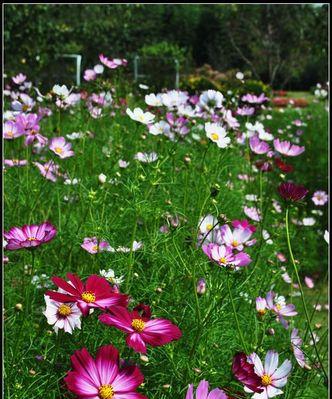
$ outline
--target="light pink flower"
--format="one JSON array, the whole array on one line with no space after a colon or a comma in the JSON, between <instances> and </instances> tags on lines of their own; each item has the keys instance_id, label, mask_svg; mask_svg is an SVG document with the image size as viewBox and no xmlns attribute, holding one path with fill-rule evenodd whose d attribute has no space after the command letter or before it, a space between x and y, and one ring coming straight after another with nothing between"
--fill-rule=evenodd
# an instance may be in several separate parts
<instances>
[{"instance_id":1,"label":"light pink flower","mask_svg":"<svg viewBox=\"0 0 332 399\"><path fill-rule=\"evenodd\" d=\"M297 156L299 155L305 151L305 147L297 146L299 145L292 144L288 141L280 141L279 139L275 139L273 142L275 150L282 154L286 156Z\"/></svg>"},{"instance_id":2,"label":"light pink flower","mask_svg":"<svg viewBox=\"0 0 332 399\"><path fill-rule=\"evenodd\" d=\"M84 71L84 77L83 75L84 80L88 81L92 81L96 79L97 75L95 71L92 69L88 69Z\"/></svg>"},{"instance_id":3,"label":"light pink flower","mask_svg":"<svg viewBox=\"0 0 332 399\"><path fill-rule=\"evenodd\" d=\"M278 367L279 359L278 353L272 350L269 350L266 355L264 365L257 354L253 353L248 356L248 362L254 365L254 370L256 374L261 378L261 384L260 388L263 389L263 393L256 393L251 397L254 399L268 399L274 397L283 393L283 392L280 388L286 385L288 376L291 370L292 366L290 360L285 360L280 367ZM245 386L244 390L249 393L253 393L254 392Z\"/></svg>"},{"instance_id":4,"label":"light pink flower","mask_svg":"<svg viewBox=\"0 0 332 399\"><path fill-rule=\"evenodd\" d=\"M29 163L28 162L27 160L21 160L15 159L9 160L11 159L5 159L4 162L5 166L12 167L20 167L25 166Z\"/></svg>"},{"instance_id":5,"label":"light pink flower","mask_svg":"<svg viewBox=\"0 0 332 399\"><path fill-rule=\"evenodd\" d=\"M242 251L244 248L244 246L249 240L252 235L253 231L249 228L248 227L244 228L240 227L236 228L232 231L228 225L225 225L221 226L221 234L223 241L225 245L230 247L239 251Z\"/></svg>"},{"instance_id":6,"label":"light pink flower","mask_svg":"<svg viewBox=\"0 0 332 399\"><path fill-rule=\"evenodd\" d=\"M260 211L256 207L252 207L244 206L244 208L243 209L246 216L255 221L259 222L261 219Z\"/></svg>"},{"instance_id":7,"label":"light pink flower","mask_svg":"<svg viewBox=\"0 0 332 399\"><path fill-rule=\"evenodd\" d=\"M15 122L11 120L7 121L6 121L3 126L3 138L6 139L10 139L10 140L21 136L21 135L25 133L18 129L18 128Z\"/></svg>"},{"instance_id":8,"label":"light pink flower","mask_svg":"<svg viewBox=\"0 0 332 399\"><path fill-rule=\"evenodd\" d=\"M12 77L13 82L18 85L21 84L26 80L27 76L21 73L20 73L14 77Z\"/></svg>"},{"instance_id":9,"label":"light pink flower","mask_svg":"<svg viewBox=\"0 0 332 399\"><path fill-rule=\"evenodd\" d=\"M303 340L299 337L298 333L298 329L294 328L292 331L291 336L291 346L295 357L297 362L302 369L306 366L307 366L305 360L305 356L302 350L301 351L301 346L303 342Z\"/></svg>"},{"instance_id":10,"label":"light pink flower","mask_svg":"<svg viewBox=\"0 0 332 399\"><path fill-rule=\"evenodd\" d=\"M110 245L108 242L104 241L100 241L95 237L86 237L81 245L81 247L91 254L94 254L106 251L110 251L111 249Z\"/></svg>"},{"instance_id":11,"label":"light pink flower","mask_svg":"<svg viewBox=\"0 0 332 399\"><path fill-rule=\"evenodd\" d=\"M246 266L252 261L249 255L243 252L240 252L236 254L233 253L231 248L224 245L218 245L213 243L209 243L211 244L203 245L202 248L203 252L208 256L210 260L212 260L222 267L232 266L237 268L242 266Z\"/></svg>"},{"instance_id":12,"label":"light pink flower","mask_svg":"<svg viewBox=\"0 0 332 399\"><path fill-rule=\"evenodd\" d=\"M314 288L314 283L313 279L307 276L305 276L304 281L307 287L311 289Z\"/></svg>"},{"instance_id":13,"label":"light pink flower","mask_svg":"<svg viewBox=\"0 0 332 399\"><path fill-rule=\"evenodd\" d=\"M33 164L38 167L39 170L42 175L43 176L47 179L53 182L57 182L57 177L61 175L59 172L59 166L57 165L51 160L52 161L49 161L44 164L42 164L38 162L34 162Z\"/></svg>"},{"instance_id":14,"label":"light pink flower","mask_svg":"<svg viewBox=\"0 0 332 399\"><path fill-rule=\"evenodd\" d=\"M270 146L264 141L260 141L257 135L254 136L249 139L249 141L250 147L253 152L257 154L264 154L270 151Z\"/></svg>"},{"instance_id":15,"label":"light pink flower","mask_svg":"<svg viewBox=\"0 0 332 399\"><path fill-rule=\"evenodd\" d=\"M285 300L282 296L277 298L275 293L273 291L269 291L266 296L266 298L267 308L273 312L277 317L276 320L281 322L280 323L287 329L288 327L288 323L285 319L285 317L290 317L294 316L298 314L296 310L295 309L295 305L293 304L287 304L286 305Z\"/></svg>"},{"instance_id":16,"label":"light pink flower","mask_svg":"<svg viewBox=\"0 0 332 399\"><path fill-rule=\"evenodd\" d=\"M74 152L72 150L72 144L67 142L66 141L64 137L56 137L51 139L49 146L50 150L51 150L58 156L62 159L74 156Z\"/></svg>"},{"instance_id":17,"label":"light pink flower","mask_svg":"<svg viewBox=\"0 0 332 399\"><path fill-rule=\"evenodd\" d=\"M316 191L313 195L312 200L316 206L321 206L325 205L328 201L328 196L326 192L324 191Z\"/></svg>"}]
</instances>

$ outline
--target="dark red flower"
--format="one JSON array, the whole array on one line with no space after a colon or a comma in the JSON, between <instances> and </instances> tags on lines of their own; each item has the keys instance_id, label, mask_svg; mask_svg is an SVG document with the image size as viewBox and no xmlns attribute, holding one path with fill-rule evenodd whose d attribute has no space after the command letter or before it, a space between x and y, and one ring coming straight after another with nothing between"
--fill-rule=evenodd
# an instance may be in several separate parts
<instances>
[{"instance_id":1,"label":"dark red flower","mask_svg":"<svg viewBox=\"0 0 332 399\"><path fill-rule=\"evenodd\" d=\"M302 200L306 195L307 195L308 191L304 186L293 184L295 183L289 182L282 182L278 187L278 191L281 197L282 197L286 200L288 200L294 202Z\"/></svg>"},{"instance_id":2,"label":"dark red flower","mask_svg":"<svg viewBox=\"0 0 332 399\"><path fill-rule=\"evenodd\" d=\"M286 173L290 173L294 171L294 167L291 165L285 163L279 158L275 158L275 163L278 168L283 172Z\"/></svg>"},{"instance_id":3,"label":"dark red flower","mask_svg":"<svg viewBox=\"0 0 332 399\"><path fill-rule=\"evenodd\" d=\"M248 388L253 391L259 393L263 392L263 389L259 388L261 385L261 378L255 373L254 368L254 364L249 363L247 360L247 356L244 352L239 352L234 356L233 361L232 368L232 372L235 378Z\"/></svg>"},{"instance_id":4,"label":"dark red flower","mask_svg":"<svg viewBox=\"0 0 332 399\"><path fill-rule=\"evenodd\" d=\"M260 170L263 172L268 172L272 170L272 166L270 162L262 160L258 160L255 162L255 166Z\"/></svg>"}]
</instances>

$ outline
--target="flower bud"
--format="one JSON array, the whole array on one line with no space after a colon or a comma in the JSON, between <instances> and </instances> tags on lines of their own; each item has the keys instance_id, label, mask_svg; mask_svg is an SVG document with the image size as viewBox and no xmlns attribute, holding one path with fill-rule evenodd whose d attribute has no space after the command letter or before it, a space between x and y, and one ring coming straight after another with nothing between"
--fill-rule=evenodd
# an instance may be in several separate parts
<instances>
[{"instance_id":1,"label":"flower bud","mask_svg":"<svg viewBox=\"0 0 332 399\"><path fill-rule=\"evenodd\" d=\"M196 289L198 294L201 295L205 294L206 290L206 283L205 279L201 278L202 279L199 279L197 283L197 287Z\"/></svg>"}]
</instances>

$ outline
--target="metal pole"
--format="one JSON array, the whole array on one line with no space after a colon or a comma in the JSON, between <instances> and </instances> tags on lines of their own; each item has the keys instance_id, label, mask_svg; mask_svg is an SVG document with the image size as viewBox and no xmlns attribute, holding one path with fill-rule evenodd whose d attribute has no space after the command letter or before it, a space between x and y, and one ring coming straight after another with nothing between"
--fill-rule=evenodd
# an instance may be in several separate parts
<instances>
[{"instance_id":1,"label":"metal pole","mask_svg":"<svg viewBox=\"0 0 332 399\"><path fill-rule=\"evenodd\" d=\"M179 87L180 74L179 73L179 61L176 59L174 60L175 64L175 69L176 73L175 80L175 88L178 89Z\"/></svg>"},{"instance_id":2,"label":"metal pole","mask_svg":"<svg viewBox=\"0 0 332 399\"><path fill-rule=\"evenodd\" d=\"M80 86L81 82L81 66L82 56L80 55L78 55L76 61L76 80L77 86Z\"/></svg>"},{"instance_id":3,"label":"metal pole","mask_svg":"<svg viewBox=\"0 0 332 399\"><path fill-rule=\"evenodd\" d=\"M137 54L134 59L134 81L136 82L138 79L138 63L139 57Z\"/></svg>"}]
</instances>

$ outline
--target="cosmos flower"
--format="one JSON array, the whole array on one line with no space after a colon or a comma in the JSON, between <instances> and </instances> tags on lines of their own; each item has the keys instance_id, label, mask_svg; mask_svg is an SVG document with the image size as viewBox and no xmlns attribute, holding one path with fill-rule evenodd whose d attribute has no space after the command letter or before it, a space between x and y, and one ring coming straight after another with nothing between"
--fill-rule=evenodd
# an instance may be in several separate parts
<instances>
[{"instance_id":1,"label":"cosmos flower","mask_svg":"<svg viewBox=\"0 0 332 399\"><path fill-rule=\"evenodd\" d=\"M280 159L281 158L276 157L274 160L276 165L282 172L286 173L290 173L294 171L294 167L291 165L287 164Z\"/></svg>"},{"instance_id":2,"label":"cosmos flower","mask_svg":"<svg viewBox=\"0 0 332 399\"><path fill-rule=\"evenodd\" d=\"M291 333L291 347L297 362L301 368L308 367L306 364L305 360L305 356L302 350L301 351L301 346L303 342L303 340L299 337L298 333L298 329L294 328Z\"/></svg>"},{"instance_id":3,"label":"cosmos flower","mask_svg":"<svg viewBox=\"0 0 332 399\"><path fill-rule=\"evenodd\" d=\"M136 107L132 112L128 107L126 110L127 115L133 120L147 125L152 123L155 117L156 116L149 112L145 112L140 108Z\"/></svg>"},{"instance_id":4,"label":"cosmos flower","mask_svg":"<svg viewBox=\"0 0 332 399\"><path fill-rule=\"evenodd\" d=\"M257 136L252 136L249 140L250 147L253 152L257 154L264 154L270 151L270 147L266 142L262 141L261 142Z\"/></svg>"},{"instance_id":5,"label":"cosmos flower","mask_svg":"<svg viewBox=\"0 0 332 399\"><path fill-rule=\"evenodd\" d=\"M213 142L217 144L219 148L226 148L232 140L227 136L227 131L220 125L216 123L212 123L208 122L206 123L205 124L205 130L207 137L211 139Z\"/></svg>"},{"instance_id":6,"label":"cosmos flower","mask_svg":"<svg viewBox=\"0 0 332 399\"><path fill-rule=\"evenodd\" d=\"M288 141L280 141L279 139L275 139L273 142L275 150L282 154L286 156L297 156L304 152L305 151L305 147L303 145L303 147L296 145L292 144Z\"/></svg>"},{"instance_id":7,"label":"cosmos flower","mask_svg":"<svg viewBox=\"0 0 332 399\"><path fill-rule=\"evenodd\" d=\"M149 133L153 135L160 135L165 134L165 135L169 134L171 126L166 122L164 121L160 121L158 122L148 126L149 130Z\"/></svg>"},{"instance_id":8,"label":"cosmos flower","mask_svg":"<svg viewBox=\"0 0 332 399\"><path fill-rule=\"evenodd\" d=\"M55 182L57 181L57 177L61 175L59 172L59 166L57 165L51 160L52 161L49 161L44 164L38 163L40 162L35 162L33 163L39 170L43 177L44 177L48 180Z\"/></svg>"},{"instance_id":9,"label":"cosmos flower","mask_svg":"<svg viewBox=\"0 0 332 399\"><path fill-rule=\"evenodd\" d=\"M10 167L20 167L25 166L29 163L28 162L27 160L9 159L5 159L4 161L4 165Z\"/></svg>"},{"instance_id":10,"label":"cosmos flower","mask_svg":"<svg viewBox=\"0 0 332 399\"><path fill-rule=\"evenodd\" d=\"M127 66L127 62L128 63L126 59L117 59L119 58L110 59L102 54L100 54L99 57L100 62L107 67L111 69L115 69L121 66Z\"/></svg>"},{"instance_id":11,"label":"cosmos flower","mask_svg":"<svg viewBox=\"0 0 332 399\"><path fill-rule=\"evenodd\" d=\"M223 103L224 97L221 92L213 90L209 90L202 92L202 93L199 98L199 106L204 109L210 112L214 111L214 109L219 108L221 108Z\"/></svg>"},{"instance_id":12,"label":"cosmos flower","mask_svg":"<svg viewBox=\"0 0 332 399\"><path fill-rule=\"evenodd\" d=\"M294 316L298 314L295 308L295 304L286 304L285 298L281 296L277 297L273 291L269 291L266 296L266 301L265 305L267 309L273 312L276 316L276 320L280 322L287 330L288 326L288 322L285 319L285 317L290 317ZM263 302L261 302L261 308L263 308Z\"/></svg>"},{"instance_id":13,"label":"cosmos flower","mask_svg":"<svg viewBox=\"0 0 332 399\"><path fill-rule=\"evenodd\" d=\"M253 353L247 357L247 362L254 365L255 374L262 380L258 388L263 389L263 392L260 393L244 385L244 390L249 393L254 393L251 399L268 399L282 394L283 392L280 388L286 385L288 376L292 367L290 360L285 360L278 368L279 358L278 353L272 350L269 350L266 355L264 365L257 354Z\"/></svg>"},{"instance_id":14,"label":"cosmos flower","mask_svg":"<svg viewBox=\"0 0 332 399\"><path fill-rule=\"evenodd\" d=\"M127 168L128 167L130 163L124 160L120 159L118 162L119 167L125 169L123 168Z\"/></svg>"},{"instance_id":15,"label":"cosmos flower","mask_svg":"<svg viewBox=\"0 0 332 399\"><path fill-rule=\"evenodd\" d=\"M53 330L57 333L59 329L64 329L64 331L71 334L75 328L81 329L81 312L75 303L68 303L66 304L52 300L45 294L46 310L42 313L46 316L48 324L53 325Z\"/></svg>"},{"instance_id":16,"label":"cosmos flower","mask_svg":"<svg viewBox=\"0 0 332 399\"><path fill-rule=\"evenodd\" d=\"M138 399L147 399L144 395L137 393L136 390L144 381L144 377L137 366L125 366L120 368L120 361L118 351L115 347L111 345L99 347L95 359L90 355L86 348L76 351L71 357L72 366L73 370L68 372L64 380L67 386L68 390L75 394L80 399Z\"/></svg>"},{"instance_id":17,"label":"cosmos flower","mask_svg":"<svg viewBox=\"0 0 332 399\"><path fill-rule=\"evenodd\" d=\"M88 69L84 71L84 77L83 75L84 80L88 81L92 81L96 79L97 75L95 71L92 69Z\"/></svg>"},{"instance_id":18,"label":"cosmos flower","mask_svg":"<svg viewBox=\"0 0 332 399\"><path fill-rule=\"evenodd\" d=\"M282 182L278 187L278 191L281 197L282 197L286 200L293 202L296 202L302 200L307 195L308 191L306 188L300 185L297 185L291 182Z\"/></svg>"},{"instance_id":19,"label":"cosmos flower","mask_svg":"<svg viewBox=\"0 0 332 399\"><path fill-rule=\"evenodd\" d=\"M241 351L234 356L232 364L232 372L235 378L239 381L246 387L254 392L261 393L263 392L263 388L260 388L261 383L261 379L256 373L254 369L254 365L248 361L248 358L246 354Z\"/></svg>"},{"instance_id":20,"label":"cosmos flower","mask_svg":"<svg viewBox=\"0 0 332 399\"><path fill-rule=\"evenodd\" d=\"M98 273L112 284L119 285L124 282L124 276L122 276L116 277L113 269L109 269L106 271L107 270L102 270Z\"/></svg>"},{"instance_id":21,"label":"cosmos flower","mask_svg":"<svg viewBox=\"0 0 332 399\"><path fill-rule=\"evenodd\" d=\"M185 92L177 90L170 90L165 93L161 94L163 105L170 109L178 108L182 105L186 104L187 101L189 97L188 96Z\"/></svg>"},{"instance_id":22,"label":"cosmos flower","mask_svg":"<svg viewBox=\"0 0 332 399\"><path fill-rule=\"evenodd\" d=\"M81 244L81 247L91 254L96 254L101 252L110 251L110 245L108 242L104 241L100 241L95 237L87 237L83 239L83 244Z\"/></svg>"},{"instance_id":23,"label":"cosmos flower","mask_svg":"<svg viewBox=\"0 0 332 399\"><path fill-rule=\"evenodd\" d=\"M312 200L316 206L321 206L325 205L328 201L328 196L326 192L324 191L317 191L313 193Z\"/></svg>"},{"instance_id":24,"label":"cosmos flower","mask_svg":"<svg viewBox=\"0 0 332 399\"><path fill-rule=\"evenodd\" d=\"M250 116L254 114L255 112L255 108L253 107L243 106L242 108L238 108L236 112L238 115L243 116Z\"/></svg>"},{"instance_id":25,"label":"cosmos flower","mask_svg":"<svg viewBox=\"0 0 332 399\"><path fill-rule=\"evenodd\" d=\"M228 397L223 390L216 388L209 392L209 382L205 380L201 380L196 390L195 397L195 399L228 399ZM194 399L193 384L190 384L187 391L185 399Z\"/></svg>"},{"instance_id":26,"label":"cosmos flower","mask_svg":"<svg viewBox=\"0 0 332 399\"><path fill-rule=\"evenodd\" d=\"M19 96L18 100L14 100L11 104L12 109L16 112L28 112L32 110L36 103L35 102L30 96L24 93L21 93Z\"/></svg>"},{"instance_id":27,"label":"cosmos flower","mask_svg":"<svg viewBox=\"0 0 332 399\"><path fill-rule=\"evenodd\" d=\"M114 306L126 306L127 302L127 296L119 293L114 293L107 280L96 275L89 276L85 284L81 281L79 277L71 273L67 273L67 277L70 283L59 277L53 277L52 279L53 283L63 290L65 293L48 290L46 293L52 300L63 303L76 303L84 316L88 316L90 308L99 308L104 310Z\"/></svg>"},{"instance_id":28,"label":"cosmos flower","mask_svg":"<svg viewBox=\"0 0 332 399\"><path fill-rule=\"evenodd\" d=\"M243 210L246 216L250 218L252 220L259 222L261 219L260 211L258 208L254 207L252 207L244 206Z\"/></svg>"},{"instance_id":29,"label":"cosmos flower","mask_svg":"<svg viewBox=\"0 0 332 399\"><path fill-rule=\"evenodd\" d=\"M155 318L157 319L151 319L151 311L149 306L139 305L130 313L127 308L119 307L112 307L111 313L105 313L99 316L99 320L103 323L117 328L123 331L127 334L126 342L129 347L133 348L135 352L143 353L147 352L146 344L153 346L161 346L178 339L182 336L180 329L169 321L170 320Z\"/></svg>"},{"instance_id":30,"label":"cosmos flower","mask_svg":"<svg viewBox=\"0 0 332 399\"><path fill-rule=\"evenodd\" d=\"M196 288L196 292L201 295L203 295L206 291L206 280L203 278L202 278L198 280Z\"/></svg>"},{"instance_id":31,"label":"cosmos flower","mask_svg":"<svg viewBox=\"0 0 332 399\"><path fill-rule=\"evenodd\" d=\"M158 158L158 157L157 153L153 152L149 153L145 153L139 152L135 154L134 159L135 159L143 163L148 163L155 162Z\"/></svg>"},{"instance_id":32,"label":"cosmos flower","mask_svg":"<svg viewBox=\"0 0 332 399\"><path fill-rule=\"evenodd\" d=\"M3 138L11 140L20 136L25 133L21 131L23 130L19 130L15 122L16 121L9 120L5 122L3 126Z\"/></svg>"},{"instance_id":33,"label":"cosmos flower","mask_svg":"<svg viewBox=\"0 0 332 399\"><path fill-rule=\"evenodd\" d=\"M202 248L203 252L208 256L210 260L212 260L216 263L221 267L225 267L229 266L237 268L242 266L246 266L252 261L249 255L243 252L241 252L234 254L231 248L227 246L223 245L218 245L213 243L209 243L211 244L203 245Z\"/></svg>"},{"instance_id":34,"label":"cosmos flower","mask_svg":"<svg viewBox=\"0 0 332 399\"><path fill-rule=\"evenodd\" d=\"M21 73L20 73L14 77L12 77L13 82L18 85L22 84L27 78L27 76Z\"/></svg>"},{"instance_id":35,"label":"cosmos flower","mask_svg":"<svg viewBox=\"0 0 332 399\"><path fill-rule=\"evenodd\" d=\"M13 250L25 248L34 248L50 241L53 239L57 232L56 228L49 222L47 221L39 225L25 225L22 227L12 227L8 232L4 232L4 238L8 241L6 248L8 250Z\"/></svg>"},{"instance_id":36,"label":"cosmos flower","mask_svg":"<svg viewBox=\"0 0 332 399\"><path fill-rule=\"evenodd\" d=\"M304 281L307 287L311 289L314 288L314 283L313 279L307 276L305 276Z\"/></svg>"},{"instance_id":37,"label":"cosmos flower","mask_svg":"<svg viewBox=\"0 0 332 399\"><path fill-rule=\"evenodd\" d=\"M72 144L67 142L66 141L64 137L55 137L51 139L49 146L50 150L54 152L54 153L62 159L74 156L74 153L71 148L72 148Z\"/></svg>"},{"instance_id":38,"label":"cosmos flower","mask_svg":"<svg viewBox=\"0 0 332 399\"><path fill-rule=\"evenodd\" d=\"M244 245L248 242L253 232L250 228L237 227L236 227L233 232L228 225L223 225L221 228L221 234L223 242L225 245L237 250L237 251L241 251L244 249Z\"/></svg>"},{"instance_id":39,"label":"cosmos flower","mask_svg":"<svg viewBox=\"0 0 332 399\"><path fill-rule=\"evenodd\" d=\"M152 93L148 95L145 95L145 101L147 105L152 106L159 107L163 105L162 99L162 95L160 94L154 94Z\"/></svg>"},{"instance_id":40,"label":"cosmos flower","mask_svg":"<svg viewBox=\"0 0 332 399\"><path fill-rule=\"evenodd\" d=\"M243 96L242 96L241 100L245 102L247 102L251 104L261 104L269 100L268 99L265 95L266 94L262 93L258 96L253 94L247 94Z\"/></svg>"}]
</instances>

